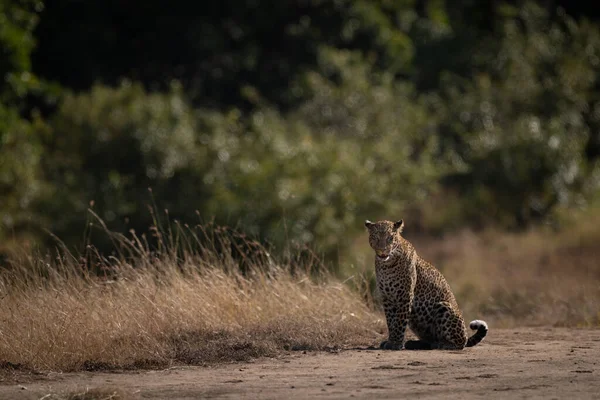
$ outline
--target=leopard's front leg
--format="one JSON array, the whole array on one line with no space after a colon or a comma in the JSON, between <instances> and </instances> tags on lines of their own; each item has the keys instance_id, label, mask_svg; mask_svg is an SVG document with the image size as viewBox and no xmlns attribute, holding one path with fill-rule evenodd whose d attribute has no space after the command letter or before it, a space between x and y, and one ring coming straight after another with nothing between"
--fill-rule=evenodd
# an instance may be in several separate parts
<instances>
[{"instance_id":1,"label":"leopard's front leg","mask_svg":"<svg viewBox=\"0 0 600 400\"><path fill-rule=\"evenodd\" d=\"M416 267L416 253L410 258L410 263L402 265L397 264L390 269L376 268L378 287L382 297L385 315L389 333L388 340L381 343L380 348L396 350L402 349L405 341L405 335L412 309L417 278Z\"/></svg>"},{"instance_id":2,"label":"leopard's front leg","mask_svg":"<svg viewBox=\"0 0 600 400\"><path fill-rule=\"evenodd\" d=\"M384 300L383 304L389 333L388 340L382 342L380 346L381 349L390 350L401 350L405 341L405 336L412 305L413 295L412 293L407 293L406 296L401 296L395 299Z\"/></svg>"}]
</instances>

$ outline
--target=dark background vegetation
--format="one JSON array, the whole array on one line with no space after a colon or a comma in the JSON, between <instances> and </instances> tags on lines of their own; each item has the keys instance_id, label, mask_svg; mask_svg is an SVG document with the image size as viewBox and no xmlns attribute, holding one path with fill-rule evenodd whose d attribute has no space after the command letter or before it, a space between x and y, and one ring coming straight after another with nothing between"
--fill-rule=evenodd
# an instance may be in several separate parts
<instances>
[{"instance_id":1,"label":"dark background vegetation","mask_svg":"<svg viewBox=\"0 0 600 400\"><path fill-rule=\"evenodd\" d=\"M567 1L473 1L300 0L280 1L236 0L211 1L0 0L0 252L8 254L16 247L33 244L49 245L49 230L75 249L83 245L90 207L114 230L144 232L154 223L149 207L168 210L168 219L193 224L213 221L242 229L280 247L292 243L317 248L331 261L352 244L352 238L362 232L364 219L404 217L411 230L437 234L465 227L517 230L556 220L559 211L586 208L598 193L600 180L600 16L591 3ZM102 236L91 236L102 249Z\"/></svg>"}]
</instances>

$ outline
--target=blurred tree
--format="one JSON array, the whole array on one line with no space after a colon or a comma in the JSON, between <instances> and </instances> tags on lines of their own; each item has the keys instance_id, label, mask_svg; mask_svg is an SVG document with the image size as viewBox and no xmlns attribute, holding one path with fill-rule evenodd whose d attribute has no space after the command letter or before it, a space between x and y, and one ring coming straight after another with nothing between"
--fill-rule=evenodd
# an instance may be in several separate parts
<instances>
[{"instance_id":1,"label":"blurred tree","mask_svg":"<svg viewBox=\"0 0 600 400\"><path fill-rule=\"evenodd\" d=\"M165 94L147 93L140 85L126 82L115 89L95 85L89 93L66 95L58 111L48 123L43 164L44 178L53 183L52 190L35 204L37 212L48 217L51 231L70 244L77 243L84 231L87 209L92 201L94 210L112 229L147 231L153 221L146 207L154 202L162 209L168 209L170 218L190 223L212 221L237 226L282 248L290 243L318 248L331 259L336 251L345 248L339 237L361 229L361 221L367 213L371 218L399 212L409 203L421 200L440 175L440 163L433 158L437 150L432 120L408 86L394 83L390 74L374 74L358 52L332 50L323 52L320 58L340 80L338 85L312 72L296 82L315 95L298 108L284 114L264 102L248 116L233 108L226 113L200 109L193 110L178 85ZM152 199L146 191L152 187Z\"/></svg>"},{"instance_id":2,"label":"blurred tree","mask_svg":"<svg viewBox=\"0 0 600 400\"><path fill-rule=\"evenodd\" d=\"M250 86L279 107L294 104L303 93L290 93L285 87L303 71L314 69L319 48L324 45L340 48L359 49L377 59L381 68L401 71L409 65L412 54L412 44L405 33L406 25L411 23L412 1L320 0L267 1L245 0L227 0L216 2L198 2L184 1L167 3L155 0L146 1L48 0L36 33L40 45L34 54L34 71L46 79L59 81L64 86L78 90L88 89L95 82L114 85L123 77L142 82L148 88L166 90L173 78L180 81L195 105L213 107L251 107L251 101L244 96L243 89ZM65 68L67 64L78 68Z\"/></svg>"},{"instance_id":3,"label":"blurred tree","mask_svg":"<svg viewBox=\"0 0 600 400\"><path fill-rule=\"evenodd\" d=\"M197 209L201 219L236 225L279 244L291 242L315 244L334 259L342 237L362 228L361 220L434 207L444 229L471 223L493 223L514 228L542 220L562 205L583 204L590 193L599 190L600 108L598 101L599 23L596 14L584 18L585 8L562 1L329 0L186 2L49 0L36 29L40 1L0 1L0 70L4 79L0 92L0 181L2 236L30 218L72 244L80 240L91 200L97 213L116 230L146 230L153 221L145 206L150 203L149 186L158 207L169 209L170 217L193 222ZM69 88L48 107L48 85L38 80L35 74ZM437 207L428 195L435 190L444 200L444 207Z\"/></svg>"},{"instance_id":4,"label":"blurred tree","mask_svg":"<svg viewBox=\"0 0 600 400\"><path fill-rule=\"evenodd\" d=\"M152 206L154 197L161 210L168 209L174 219L193 220L195 208L204 197L202 177L210 163L205 150L199 146L194 113L178 86L173 86L169 92L164 94L147 93L140 85L125 81L117 89L95 85L88 94L66 94L58 110L49 121L44 142L45 153L42 162L45 180L52 183L51 188L35 204L36 212L47 217L49 230L69 244L79 244L86 229L87 209L91 208L112 228L122 232L132 229L147 232L153 222L148 206Z\"/></svg>"},{"instance_id":5,"label":"blurred tree","mask_svg":"<svg viewBox=\"0 0 600 400\"><path fill-rule=\"evenodd\" d=\"M41 1L34 0L16 1L1 0L0 5L0 181L0 253L5 250L9 239L21 236L31 216L30 205L40 188L38 165L41 151L40 143L32 133L31 123L23 115L23 101L29 92L40 89L40 83L31 71L30 55L35 45L35 41L32 33L38 21L38 14L42 7Z\"/></svg>"},{"instance_id":6,"label":"blurred tree","mask_svg":"<svg viewBox=\"0 0 600 400\"><path fill-rule=\"evenodd\" d=\"M392 74L375 73L359 52L328 49L319 54L319 65L338 78L335 83L314 72L306 74L293 84L314 95L299 107L284 115L264 105L253 113L245 123L239 114L233 119L219 117L218 129L213 128L214 149L220 156L205 179L210 182L213 195L205 212L232 223L241 223L243 227L281 246L289 242L310 245L323 251L329 260L336 259L335 254L350 245L348 238L363 229L363 219L399 215L408 205L422 201L438 179L445 163L435 157L437 150L434 118L427 111L425 100L416 98L409 85L395 83Z\"/></svg>"},{"instance_id":7,"label":"blurred tree","mask_svg":"<svg viewBox=\"0 0 600 400\"><path fill-rule=\"evenodd\" d=\"M0 93L0 100L3 105L17 103L17 99L23 98L27 93L38 85L37 79L31 72L31 62L30 57L35 45L34 30L39 21L38 14L43 8L43 3L39 0L27 0L19 1L1 0L0 5L0 75L2 79Z\"/></svg>"},{"instance_id":8,"label":"blurred tree","mask_svg":"<svg viewBox=\"0 0 600 400\"><path fill-rule=\"evenodd\" d=\"M516 16L509 15L503 19L501 38L493 49L483 45L474 50L476 60L490 60L479 64L477 74L471 80L448 74L445 79L445 88L448 98L448 112L441 134L452 138L451 148L456 152L457 168L464 168L462 172L447 179L468 193L464 206L469 217L481 222L499 221L508 226L523 226L547 216L559 205L583 204L586 192L598 190L598 164L585 158L586 148L595 133L586 121L597 100L593 94L597 83L600 64L600 30L597 26L584 23L578 24L563 12L553 21L545 9L531 2L519 9Z\"/></svg>"}]
</instances>

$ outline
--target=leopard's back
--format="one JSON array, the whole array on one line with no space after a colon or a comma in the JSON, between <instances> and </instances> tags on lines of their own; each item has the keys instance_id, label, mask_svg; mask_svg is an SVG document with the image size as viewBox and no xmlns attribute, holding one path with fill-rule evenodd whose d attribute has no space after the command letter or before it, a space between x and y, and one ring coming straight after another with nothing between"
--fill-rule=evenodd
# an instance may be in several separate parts
<instances>
[{"instance_id":1,"label":"leopard's back","mask_svg":"<svg viewBox=\"0 0 600 400\"><path fill-rule=\"evenodd\" d=\"M463 337L466 343L467 336L462 315L455 297L450 286L440 271L432 265L419 257L416 268L417 272L417 279L409 324L412 331L420 338L424 340L433 340L438 334L439 319L445 318L440 310L450 309L453 314L459 317L458 327L454 327L456 331L455 336ZM443 303L443 307L439 306Z\"/></svg>"}]
</instances>

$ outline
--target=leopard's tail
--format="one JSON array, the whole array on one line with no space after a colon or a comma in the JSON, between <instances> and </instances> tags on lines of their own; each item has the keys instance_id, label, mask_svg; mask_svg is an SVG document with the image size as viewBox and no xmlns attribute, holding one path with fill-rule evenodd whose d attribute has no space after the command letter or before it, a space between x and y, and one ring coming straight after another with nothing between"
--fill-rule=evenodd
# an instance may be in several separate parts
<instances>
[{"instance_id":1,"label":"leopard's tail","mask_svg":"<svg viewBox=\"0 0 600 400\"><path fill-rule=\"evenodd\" d=\"M469 337L467 342L466 347L470 347L474 346L479 343L484 339L488 332L488 326L486 322L481 320L472 320L469 325L470 329L477 331L470 337Z\"/></svg>"}]
</instances>

